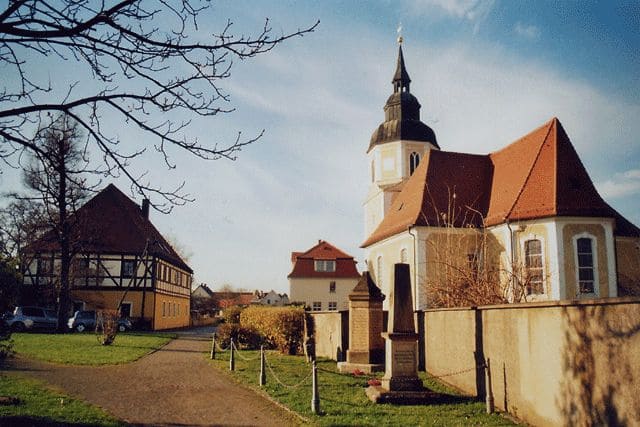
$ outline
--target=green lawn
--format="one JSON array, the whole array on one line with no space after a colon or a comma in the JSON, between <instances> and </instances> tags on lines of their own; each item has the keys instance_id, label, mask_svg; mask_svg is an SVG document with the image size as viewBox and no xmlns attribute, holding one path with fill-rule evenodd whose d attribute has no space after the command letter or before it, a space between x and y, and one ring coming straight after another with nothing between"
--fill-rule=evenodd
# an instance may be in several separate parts
<instances>
[{"instance_id":1,"label":"green lawn","mask_svg":"<svg viewBox=\"0 0 640 427\"><path fill-rule=\"evenodd\" d=\"M98 408L47 388L44 384L36 380L26 379L12 375L0 374L0 396L11 396L19 399L18 404L0 405L0 425L31 425L36 426L69 425L73 424L103 426L118 426L125 425Z\"/></svg>"},{"instance_id":2,"label":"green lawn","mask_svg":"<svg viewBox=\"0 0 640 427\"><path fill-rule=\"evenodd\" d=\"M168 343L175 336L170 334L122 333L118 334L114 343L109 346L102 346L94 333L55 334L14 333L12 337L14 344L14 352L27 357L49 362L82 365L94 365L117 364L132 362Z\"/></svg>"},{"instance_id":3,"label":"green lawn","mask_svg":"<svg viewBox=\"0 0 640 427\"><path fill-rule=\"evenodd\" d=\"M455 403L427 405L399 406L384 404L375 404L368 400L365 393L368 377L338 374L335 361L322 360L318 362L318 378L321 410L322 415L318 416L311 413L311 365L306 363L302 356L285 356L269 351L266 356L272 371L267 366L267 385L261 389L276 400L309 420L314 424L323 425L426 425L433 426L472 425L502 426L515 424L498 414L486 415L484 403L461 397L454 399ZM242 351L241 355L248 361L236 356L236 371L229 372L229 352L217 353L217 359L211 362L221 370L226 372L238 381L258 390L259 362L257 351ZM451 394L456 392L433 380L428 379L421 373L427 387L435 391ZM277 376L282 385L275 378L273 372Z\"/></svg>"}]
</instances>

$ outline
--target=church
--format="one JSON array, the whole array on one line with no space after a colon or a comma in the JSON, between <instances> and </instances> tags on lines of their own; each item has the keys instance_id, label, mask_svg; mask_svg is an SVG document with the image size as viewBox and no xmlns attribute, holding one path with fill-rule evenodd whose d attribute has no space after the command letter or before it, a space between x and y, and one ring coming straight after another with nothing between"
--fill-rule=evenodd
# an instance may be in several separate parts
<instances>
[{"instance_id":1,"label":"church","mask_svg":"<svg viewBox=\"0 0 640 427\"><path fill-rule=\"evenodd\" d=\"M361 246L365 252L365 263L377 285L387 296L393 283L393 264L401 262L410 264L414 309L419 310L437 307L513 302L603 298L638 294L640 286L640 229L607 204L598 193L559 119L554 118L498 151L482 155L444 151L446 141L438 142L435 131L420 120L420 103L410 90L410 80L400 43L395 73L392 80L393 90L384 107L385 120L373 133L367 151L371 179L364 207L365 240Z\"/></svg>"}]
</instances>

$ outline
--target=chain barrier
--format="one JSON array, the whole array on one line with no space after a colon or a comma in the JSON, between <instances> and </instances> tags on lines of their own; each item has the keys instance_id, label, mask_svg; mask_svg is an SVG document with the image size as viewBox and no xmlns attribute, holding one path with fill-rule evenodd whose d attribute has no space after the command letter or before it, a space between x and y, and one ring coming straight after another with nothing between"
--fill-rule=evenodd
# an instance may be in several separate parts
<instances>
[{"instance_id":1,"label":"chain barrier","mask_svg":"<svg viewBox=\"0 0 640 427\"><path fill-rule=\"evenodd\" d=\"M313 372L311 372L298 383L293 385L288 385L282 382L278 377L272 367L265 355L265 362L267 367L278 384L288 389L296 389L305 384L309 378L311 378L313 374Z\"/></svg>"},{"instance_id":2,"label":"chain barrier","mask_svg":"<svg viewBox=\"0 0 640 427\"><path fill-rule=\"evenodd\" d=\"M235 354L245 361L254 361L256 360L260 357L259 353L258 356L250 358L243 356L235 343L236 342L232 342L233 347L236 353Z\"/></svg>"}]
</instances>

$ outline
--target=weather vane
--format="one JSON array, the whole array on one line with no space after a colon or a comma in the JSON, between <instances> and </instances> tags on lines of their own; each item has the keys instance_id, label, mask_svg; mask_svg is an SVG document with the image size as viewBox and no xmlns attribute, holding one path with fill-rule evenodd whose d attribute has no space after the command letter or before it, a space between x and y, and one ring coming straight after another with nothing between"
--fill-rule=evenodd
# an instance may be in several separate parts
<instances>
[{"instance_id":1,"label":"weather vane","mask_svg":"<svg viewBox=\"0 0 640 427\"><path fill-rule=\"evenodd\" d=\"M397 30L398 37L397 40L398 44L400 44L400 46L403 42L402 31L403 28L401 22L400 22L398 27Z\"/></svg>"}]
</instances>

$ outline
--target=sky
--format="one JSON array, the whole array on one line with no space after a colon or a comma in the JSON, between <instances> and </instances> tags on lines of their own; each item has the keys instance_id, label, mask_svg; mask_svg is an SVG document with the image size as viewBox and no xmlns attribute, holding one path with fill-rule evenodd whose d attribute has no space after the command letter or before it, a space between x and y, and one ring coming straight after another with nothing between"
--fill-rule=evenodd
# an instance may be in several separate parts
<instances>
[{"instance_id":1,"label":"sky","mask_svg":"<svg viewBox=\"0 0 640 427\"><path fill-rule=\"evenodd\" d=\"M290 252L307 250L323 238L355 257L362 271L363 205L369 182L366 152L371 134L384 119L383 106L392 89L391 81L397 57L397 29L401 24L405 62L412 81L411 90L421 103L421 119L434 129L442 150L485 154L505 146L554 117L558 116L602 197L629 220L640 226L640 2L621 2L428 0L332 1L219 1L199 19L200 30L213 32L229 17L237 34L256 32L268 16L275 33L292 31L321 21L315 33L287 41L266 55L234 63L231 77L220 84L230 95L234 113L213 118L196 129L205 137L230 140L238 130L248 137L266 131L260 141L244 148L236 161L220 160L207 162L176 153L177 169L168 172L154 162L144 165L157 182L170 187L186 181L185 189L196 201L174 209L169 216L153 211L150 217L157 228L186 251L196 284L203 282L216 289L227 283L235 288L289 291L286 275L291 271ZM13 185L7 172L0 179L1 187ZM129 189L125 181L114 181L123 190Z\"/></svg>"}]
</instances>

